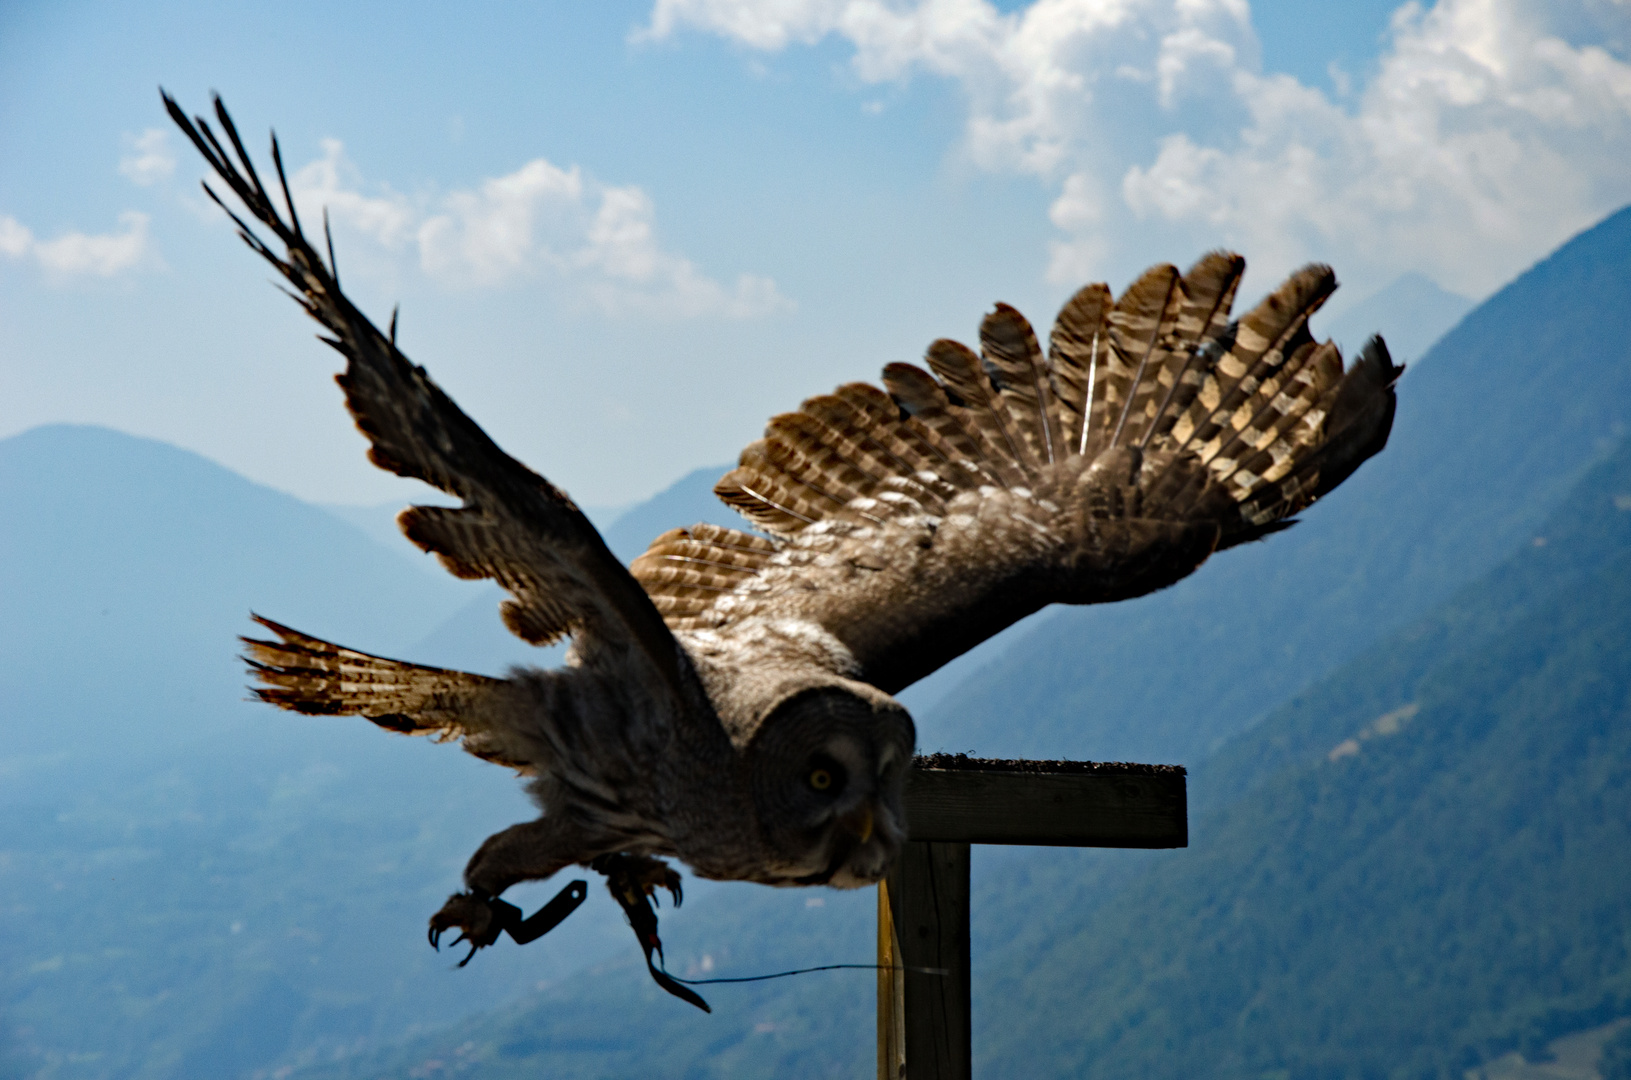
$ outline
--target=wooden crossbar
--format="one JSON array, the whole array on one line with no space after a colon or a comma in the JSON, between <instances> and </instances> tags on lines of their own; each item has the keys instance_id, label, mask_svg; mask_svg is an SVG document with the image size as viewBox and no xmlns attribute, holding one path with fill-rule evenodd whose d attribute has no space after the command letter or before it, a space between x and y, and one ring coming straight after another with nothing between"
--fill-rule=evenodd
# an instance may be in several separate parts
<instances>
[{"instance_id":1,"label":"wooden crossbar","mask_svg":"<svg viewBox=\"0 0 1631 1080\"><path fill-rule=\"evenodd\" d=\"M971 843L1168 849L1188 846L1186 773L1181 767L1085 762L974 759L959 755L933 755L916 759L905 790L909 838L887 879L878 886L878 1077L888 1080L971 1080L971 988L969 964L969 868Z\"/></svg>"}]
</instances>

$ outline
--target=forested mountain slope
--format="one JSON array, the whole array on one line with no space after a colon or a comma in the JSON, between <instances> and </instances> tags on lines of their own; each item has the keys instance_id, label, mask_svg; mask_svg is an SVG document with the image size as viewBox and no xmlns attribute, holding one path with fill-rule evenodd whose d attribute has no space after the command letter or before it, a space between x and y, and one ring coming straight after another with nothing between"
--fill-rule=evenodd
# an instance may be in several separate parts
<instances>
[{"instance_id":1,"label":"forested mountain slope","mask_svg":"<svg viewBox=\"0 0 1631 1080\"><path fill-rule=\"evenodd\" d=\"M1631 578L1631 449L1629 445L1594 470L1514 558L1300 696L1197 770L1190 851L1157 864L1116 896L1090 910L1059 904L1044 919L1048 935L986 958L979 1029L984 1076L1070 1076L1460 1076L1463 1070L1519 1046L1531 1056L1553 1037L1631 1014ZM1031 886L1050 896L1046 873Z\"/></svg>"}]
</instances>

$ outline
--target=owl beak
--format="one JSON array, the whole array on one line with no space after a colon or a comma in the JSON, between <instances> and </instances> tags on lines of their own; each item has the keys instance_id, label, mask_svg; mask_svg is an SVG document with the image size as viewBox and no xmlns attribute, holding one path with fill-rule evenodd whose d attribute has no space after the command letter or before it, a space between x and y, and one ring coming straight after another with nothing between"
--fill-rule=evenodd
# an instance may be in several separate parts
<instances>
[{"instance_id":1,"label":"owl beak","mask_svg":"<svg viewBox=\"0 0 1631 1080\"><path fill-rule=\"evenodd\" d=\"M838 819L839 826L847 833L857 838L860 843L865 843L872 838L875 828L875 811L869 800Z\"/></svg>"}]
</instances>

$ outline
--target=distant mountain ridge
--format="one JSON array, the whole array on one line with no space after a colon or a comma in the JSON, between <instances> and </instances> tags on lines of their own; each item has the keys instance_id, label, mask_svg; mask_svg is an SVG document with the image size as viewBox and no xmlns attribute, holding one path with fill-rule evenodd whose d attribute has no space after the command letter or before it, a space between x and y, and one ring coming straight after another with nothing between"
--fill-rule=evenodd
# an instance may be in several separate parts
<instances>
[{"instance_id":1,"label":"distant mountain ridge","mask_svg":"<svg viewBox=\"0 0 1631 1080\"><path fill-rule=\"evenodd\" d=\"M1419 359L1475 306L1474 301L1443 289L1421 274L1409 272L1329 319L1319 314L1312 320L1315 337L1319 340L1332 339L1342 348L1345 356L1357 353L1372 335L1383 335L1395 361L1409 363Z\"/></svg>"},{"instance_id":2,"label":"distant mountain ridge","mask_svg":"<svg viewBox=\"0 0 1631 1080\"><path fill-rule=\"evenodd\" d=\"M867 972L834 972L716 991L721 1009L705 1018L651 986L616 909L599 890L562 930L527 948L494 948L462 972L423 945L423 926L481 837L530 813L513 781L451 748L386 736L357 720L288 717L246 703L231 641L249 607L378 652L416 649L437 617L469 602L462 583L408 572L349 525L169 447L86 428L52 459L40 429L0 443L0 548L0 709L11 737L0 753L0 904L24 932L0 976L0 1068L53 1080L288 1075L536 1075L851 1076L871 1069L872 978ZM1481 720L1451 700L1470 638L1451 625L1438 649L1376 644L1505 564L1514 550L1567 552L1546 518L1624 430L1631 219L1624 211L1569 244L1472 314L1406 379L1394 445L1290 534L1219 558L1194 579L1211 589L1039 619L1019 629L997 665L917 717L923 747L1195 761L1223 747L1192 773L1195 848L1174 853L985 851L976 856L977 1019L984 1058L1069 1074L1093 1055L1152 1076L1177 1046L1191 1074L1308 1079L1346 1075L1339 1043L1284 1038L1296 1028L1370 1034L1330 973L1387 986L1354 960L1387 949L1399 896L1366 923L1354 887L1392 878L1367 823L1386 817L1394 837L1458 837L1447 815L1410 816L1409 794L1481 776L1462 800L1492 820L1491 865L1510 867L1525 827L1564 839L1568 872L1609 833L1571 832L1537 782L1553 764L1580 778L1580 738L1499 745L1526 732L1521 711ZM741 974L872 956L871 896L699 884L662 924L674 971ZM1611 953L1591 945L1599 972L1498 1009L1464 999L1444 1026L1400 1027L1404 1075L1430 1075L1619 1008ZM1557 681L1619 617L1614 580L1558 581L1573 606L1509 609L1524 627L1491 677L1521 702L1619 692L1618 668L1582 689ZM1575 823L1616 825L1618 779L1597 775ZM1341 900L1346 952L1320 952L1321 912ZM1341 880L1341 859L1285 864L1304 850L1365 853L1364 873ZM1535 888L1513 910L1539 928L1561 897ZM1243 971L1265 995L1262 1009L1233 1013ZM1618 745L1576 726L1605 763L1624 760ZM1499 802L1501 780L1529 766L1520 800ZM1421 707L1386 735L1376 721L1406 703ZM1194 1031L1163 1010L1167 977ZM1377 655L1421 668L1343 669ZM1400 688L1432 682L1441 697L1402 701ZM1485 881L1479 903L1498 922L1503 908ZM514 897L530 909L553 890L540 886ZM1599 612L1608 622L1567 624L1569 612ZM1309 993L1270 974L1305 972ZM1115 937L1136 924L1139 950ZM1599 925L1625 925L1599 903ZM1327 757L1351 737L1360 752ZM1230 1043L1230 1022L1254 1038Z\"/></svg>"},{"instance_id":3,"label":"distant mountain ridge","mask_svg":"<svg viewBox=\"0 0 1631 1080\"><path fill-rule=\"evenodd\" d=\"M514 779L453 749L390 736L355 718L302 718L248 702L236 635L254 631L250 610L387 654L404 648L464 602L469 587L441 572L419 573L348 523L173 446L96 427L52 425L0 440L0 820L0 907L13 923L0 972L0 1075L92 1080L115 1077L236 1077L286 1053L402 1036L416 1024L495 1005L536 984L541 970L582 967L622 942L627 930L611 910L580 912L579 925L532 956L504 955L477 980L454 981L423 940L424 920L456 885L462 862L487 833L533 814Z\"/></svg>"},{"instance_id":4,"label":"distant mountain ridge","mask_svg":"<svg viewBox=\"0 0 1631 1080\"><path fill-rule=\"evenodd\" d=\"M253 483L188 451L97 427L52 424L0 441L0 553L0 595L5 599L0 638L0 707L13 718L42 707L61 715L63 725L117 700L168 701L174 722L202 716L201 703L242 699L242 666L235 656L235 636L254 629L247 616L253 611L380 651L400 647L427 631L456 607L466 586L445 576L414 575L354 528L283 493ZM64 734L26 728L11 739L55 741ZM118 740L118 728L97 731L102 741Z\"/></svg>"}]
</instances>

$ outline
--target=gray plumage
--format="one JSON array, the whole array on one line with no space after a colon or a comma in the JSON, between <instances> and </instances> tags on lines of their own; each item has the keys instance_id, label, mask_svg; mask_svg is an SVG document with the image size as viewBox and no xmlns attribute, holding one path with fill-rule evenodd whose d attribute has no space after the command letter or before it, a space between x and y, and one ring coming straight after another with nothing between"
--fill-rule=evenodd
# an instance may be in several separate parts
<instances>
[{"instance_id":1,"label":"gray plumage","mask_svg":"<svg viewBox=\"0 0 1631 1080\"><path fill-rule=\"evenodd\" d=\"M1386 444L1399 371L1376 338L1347 372L1334 345L1313 341L1306 321L1336 286L1328 267L1305 267L1237 322L1229 314L1245 261L1214 252L1189 271L1153 267L1117 301L1102 284L1083 288L1061 311L1046 356L1026 319L1003 304L984 320L979 354L948 340L930 345L928 369L890 364L881 388L851 383L775 419L715 489L757 532L700 525L663 534L626 570L566 495L507 455L343 295L333 271L303 235L285 184L286 221L255 172L220 101L215 112L234 154L166 97L167 107L223 180L286 250L274 252L235 214L243 239L278 269L348 363L338 379L376 465L432 484L463 500L458 508L411 507L398 519L405 534L460 577L496 579L511 595L501 613L508 628L534 644L571 636L567 666L497 679L367 656L262 619L272 638L245 641L262 700L297 712L361 715L390 730L460 740L468 751L526 774L542 816L486 840L432 927L459 926L477 945L491 939L491 900L512 884L619 852L648 860L675 855L704 877L790 885L862 886L883 876L907 834L901 794L915 744L912 720L890 694L1049 602L1098 603L1137 596L1181 580L1214 551L1277 531ZM665 866L650 860L644 888L675 882Z\"/></svg>"}]
</instances>

